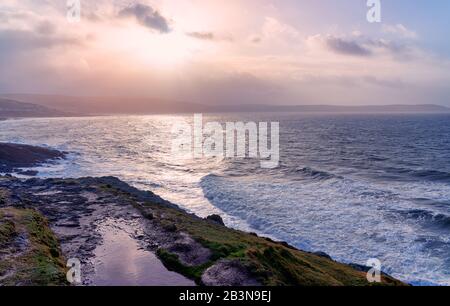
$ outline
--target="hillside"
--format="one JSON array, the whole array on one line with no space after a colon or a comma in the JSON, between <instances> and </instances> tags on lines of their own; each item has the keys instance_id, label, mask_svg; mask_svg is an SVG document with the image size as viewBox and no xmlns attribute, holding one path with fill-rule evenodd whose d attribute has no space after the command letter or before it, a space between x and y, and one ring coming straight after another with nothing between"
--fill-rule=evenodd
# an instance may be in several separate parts
<instances>
[{"instance_id":1,"label":"hillside","mask_svg":"<svg viewBox=\"0 0 450 306\"><path fill-rule=\"evenodd\" d=\"M0 118L29 117L49 117L62 116L67 115L65 112L59 111L40 105L29 103L20 102L15 100L0 98Z\"/></svg>"},{"instance_id":2,"label":"hillside","mask_svg":"<svg viewBox=\"0 0 450 306\"><path fill-rule=\"evenodd\" d=\"M411 105L390 104L382 105L341 106L327 105L277 105L255 104L234 104L226 105L210 104L212 105L181 101L177 101L147 97L109 97L105 96L89 97L85 96L81 97L71 96L49 95L33 95L20 94L16 95L3 95L5 98L23 101L37 105L41 105L50 109L62 112L77 113L87 115L133 114L190 113L214 113L237 112L312 112L335 113L450 113L450 108L444 106L431 104Z\"/></svg>"}]
</instances>

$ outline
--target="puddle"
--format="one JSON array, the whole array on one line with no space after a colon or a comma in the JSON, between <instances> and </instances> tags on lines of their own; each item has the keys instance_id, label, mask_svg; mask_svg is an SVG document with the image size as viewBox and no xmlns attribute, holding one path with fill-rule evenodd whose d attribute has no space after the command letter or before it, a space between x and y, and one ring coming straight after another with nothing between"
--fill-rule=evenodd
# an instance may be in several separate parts
<instances>
[{"instance_id":1,"label":"puddle","mask_svg":"<svg viewBox=\"0 0 450 306\"><path fill-rule=\"evenodd\" d=\"M153 252L142 249L137 240L131 237L137 231L134 223L132 227L128 221L113 219L108 219L100 224L98 227L103 239L103 243L96 248L94 252L95 256L93 262L95 273L91 280L91 284L95 286L195 286L195 283L181 275L167 270ZM139 228L139 223L135 225Z\"/></svg>"}]
</instances>

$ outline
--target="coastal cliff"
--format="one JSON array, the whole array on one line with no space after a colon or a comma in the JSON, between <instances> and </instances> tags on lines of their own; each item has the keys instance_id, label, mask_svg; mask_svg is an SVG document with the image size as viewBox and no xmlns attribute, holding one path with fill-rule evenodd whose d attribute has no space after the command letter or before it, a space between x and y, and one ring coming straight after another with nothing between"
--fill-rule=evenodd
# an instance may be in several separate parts
<instances>
[{"instance_id":1,"label":"coastal cliff","mask_svg":"<svg viewBox=\"0 0 450 306\"><path fill-rule=\"evenodd\" d=\"M148 191L141 191L113 177L69 179L20 179L10 176L0 176L0 242L2 249L0 256L0 284L12 285L48 285L52 284L65 285L63 261L69 258L79 258L82 264L83 285L91 285L94 272L93 261L96 248L102 244L103 239L98 230L99 221L106 219L119 220L138 226L143 229L129 234L145 249L156 254L168 270L177 272L201 285L215 286L220 285L321 286L360 286L375 285L368 282L363 269L337 262L323 254L313 254L299 250L287 244L226 227L219 216L211 216L204 219L188 212ZM403 283L383 273L381 285L404 285ZM19 248L13 246L19 236L24 241ZM17 273L22 270L35 272ZM32 277L37 270L39 277ZM14 260L25 256L26 260Z\"/></svg>"}]
</instances>

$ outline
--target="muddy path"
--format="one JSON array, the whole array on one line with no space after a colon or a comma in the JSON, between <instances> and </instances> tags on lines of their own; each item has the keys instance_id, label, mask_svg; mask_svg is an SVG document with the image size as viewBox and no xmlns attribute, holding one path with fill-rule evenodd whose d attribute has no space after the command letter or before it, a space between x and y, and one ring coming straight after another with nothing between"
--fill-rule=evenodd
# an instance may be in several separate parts
<instances>
[{"instance_id":1,"label":"muddy path","mask_svg":"<svg viewBox=\"0 0 450 306\"><path fill-rule=\"evenodd\" d=\"M77 181L50 179L45 180L33 179L25 181L13 178L0 178L0 187L8 191L11 200L3 206L12 205L18 207L31 207L37 209L46 216L50 223L51 228L57 236L66 259L74 258L79 260L81 264L82 285L145 285L190 286L196 284L182 275L167 270L156 256L155 251L159 245L155 237L161 233L149 233L147 221L135 207L124 197L113 193L104 188L104 184L95 179L86 179Z\"/></svg>"}]
</instances>

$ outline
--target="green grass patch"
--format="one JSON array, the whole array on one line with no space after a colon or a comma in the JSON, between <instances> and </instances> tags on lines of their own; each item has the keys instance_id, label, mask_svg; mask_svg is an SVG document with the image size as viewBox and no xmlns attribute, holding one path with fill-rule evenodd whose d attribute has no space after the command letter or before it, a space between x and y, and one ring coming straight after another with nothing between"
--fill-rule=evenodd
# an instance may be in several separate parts
<instances>
[{"instance_id":1,"label":"green grass patch","mask_svg":"<svg viewBox=\"0 0 450 306\"><path fill-rule=\"evenodd\" d=\"M181 263L181 262L176 254L173 254L162 248L157 249L157 255L168 269L175 272L179 273L197 282L200 282L201 276L204 271L210 266L212 265L212 261L207 263L199 266L187 266Z\"/></svg>"},{"instance_id":2,"label":"green grass patch","mask_svg":"<svg viewBox=\"0 0 450 306\"><path fill-rule=\"evenodd\" d=\"M141 210L142 214L155 222L159 222L160 226L168 231L185 232L202 245L210 250L212 254L209 262L199 266L186 266L179 259L177 255L160 248L156 253L166 267L200 283L201 276L205 270L219 260L224 259L236 259L246 266L259 282L264 285L275 286L369 286L374 285L393 286L402 286L406 284L390 277L382 276L382 284L370 284L366 278L366 273L358 271L348 265L342 264L329 259L293 248L285 243L276 242L253 234L231 229L197 217L186 212L163 204L149 203L142 203L134 198L129 192L125 192L111 185L101 185L102 190L127 197L135 207Z\"/></svg>"},{"instance_id":3,"label":"green grass patch","mask_svg":"<svg viewBox=\"0 0 450 306\"><path fill-rule=\"evenodd\" d=\"M198 281L204 271L216 261L222 259L238 259L245 264L260 282L265 285L278 286L365 286L372 285L367 281L365 272L357 271L349 266L309 253L294 249L284 244L280 243L248 233L228 228L188 214L183 211L160 205L148 203L147 207L151 209L155 218L163 227L167 224L175 224L178 231L187 232L197 241L212 252L211 262L201 266L188 267L182 264L176 255L161 249L157 252L159 257L167 267L192 279ZM383 277L383 285L403 285L402 283L391 278Z\"/></svg>"},{"instance_id":4,"label":"green grass patch","mask_svg":"<svg viewBox=\"0 0 450 306\"><path fill-rule=\"evenodd\" d=\"M28 209L4 208L0 210L0 231L2 237L9 234L9 238L5 239L2 247L3 253L0 262L0 273L3 277L0 282L0 285L43 285L47 286L52 285L66 285L66 271L64 258L62 256L58 242L54 234L49 227L47 221L41 214L34 210ZM20 242L16 239L20 235Z\"/></svg>"}]
</instances>

